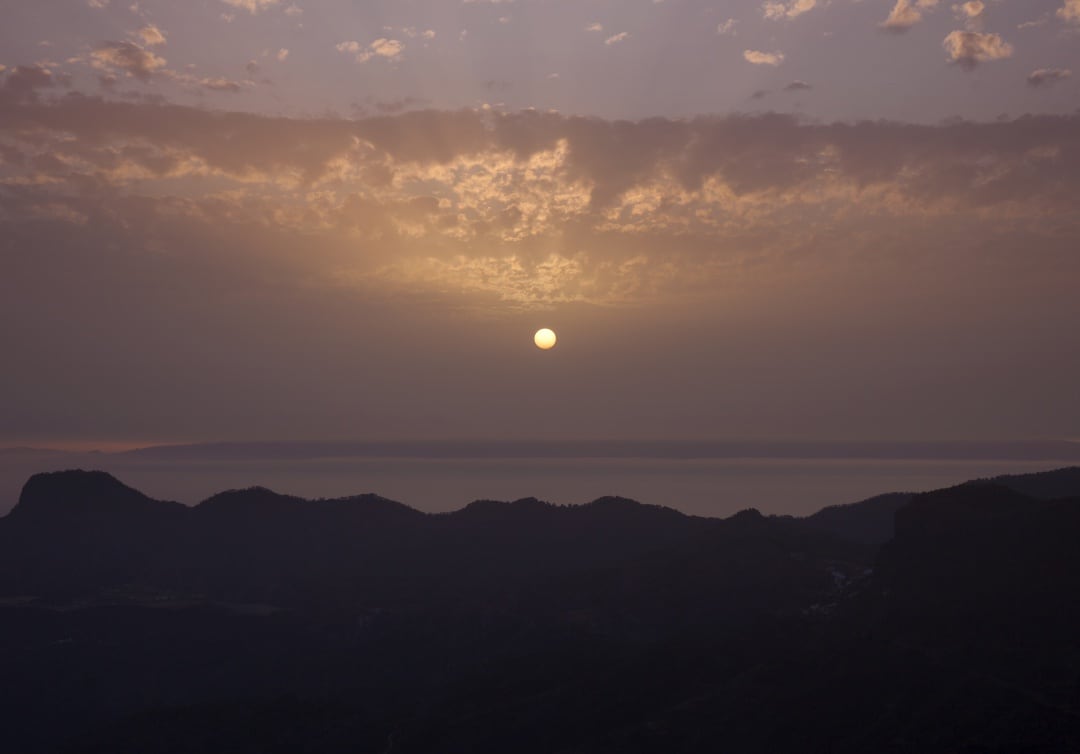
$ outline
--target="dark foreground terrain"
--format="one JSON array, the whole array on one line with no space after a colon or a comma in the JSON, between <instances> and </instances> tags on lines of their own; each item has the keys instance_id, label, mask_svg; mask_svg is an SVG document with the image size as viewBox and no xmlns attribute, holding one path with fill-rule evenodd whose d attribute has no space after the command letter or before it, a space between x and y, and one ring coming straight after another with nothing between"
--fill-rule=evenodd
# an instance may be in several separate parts
<instances>
[{"instance_id":1,"label":"dark foreground terrain","mask_svg":"<svg viewBox=\"0 0 1080 754\"><path fill-rule=\"evenodd\" d=\"M453 514L429 515L375 496L307 501L259 489L224 492L193 508L147 498L104 473L73 471L32 477L15 509L0 521L0 750L16 752L463 752L666 753L687 752L1080 752L1080 468L976 482L921 495L886 495L799 519L763 516L751 510L721 521L611 498L572 508L530 500L475 503Z\"/></svg>"}]
</instances>

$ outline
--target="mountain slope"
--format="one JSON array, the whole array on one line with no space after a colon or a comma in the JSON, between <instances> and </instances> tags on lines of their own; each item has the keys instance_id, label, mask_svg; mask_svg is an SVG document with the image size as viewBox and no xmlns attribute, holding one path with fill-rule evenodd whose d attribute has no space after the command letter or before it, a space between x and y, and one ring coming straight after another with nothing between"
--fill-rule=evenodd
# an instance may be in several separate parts
<instances>
[{"instance_id":1,"label":"mountain slope","mask_svg":"<svg viewBox=\"0 0 1080 754\"><path fill-rule=\"evenodd\" d=\"M854 503L827 507L802 520L809 526L858 542L873 545L880 545L892 539L894 531L894 517L897 511L908 503L913 498L913 493L887 493Z\"/></svg>"},{"instance_id":2,"label":"mountain slope","mask_svg":"<svg viewBox=\"0 0 1080 754\"><path fill-rule=\"evenodd\" d=\"M807 525L865 544L880 545L892 539L894 534L894 515L914 497L915 493L887 493L854 503L826 507L816 513L802 519ZM992 483L1034 498L1047 500L1057 498L1080 497L1080 467L1069 467L1060 469L1030 474L1000 476L989 480L973 480L960 486Z\"/></svg>"}]
</instances>

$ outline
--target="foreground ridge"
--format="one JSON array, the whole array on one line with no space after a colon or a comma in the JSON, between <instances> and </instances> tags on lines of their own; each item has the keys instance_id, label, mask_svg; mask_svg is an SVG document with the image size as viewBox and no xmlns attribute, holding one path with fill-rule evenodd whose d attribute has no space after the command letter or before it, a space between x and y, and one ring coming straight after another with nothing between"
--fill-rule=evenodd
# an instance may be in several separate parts
<instances>
[{"instance_id":1,"label":"foreground ridge","mask_svg":"<svg viewBox=\"0 0 1080 754\"><path fill-rule=\"evenodd\" d=\"M1080 494L1042 498L1012 488L1008 477L916 495L882 496L796 520L745 510L726 519L700 518L622 498L602 498L581 506L559 506L528 498L506 503L480 500L452 513L427 514L375 495L309 501L256 487L219 493L193 507L151 499L102 472L69 471L31 477L13 514L0 520L0 619L1 725L18 751L378 751L669 752L722 749L744 752L1068 752L1080 737L1080 662L1074 633L1080 621ZM895 507L895 531L881 547L865 540ZM1073 469L1036 480L1043 491L1068 492Z\"/></svg>"}]
</instances>

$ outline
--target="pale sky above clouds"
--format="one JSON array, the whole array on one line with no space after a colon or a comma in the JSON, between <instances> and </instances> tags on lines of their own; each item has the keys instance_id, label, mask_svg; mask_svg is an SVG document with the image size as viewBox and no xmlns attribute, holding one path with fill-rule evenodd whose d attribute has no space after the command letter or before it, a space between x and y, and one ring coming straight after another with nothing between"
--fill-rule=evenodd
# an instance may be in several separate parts
<instances>
[{"instance_id":1,"label":"pale sky above clouds","mask_svg":"<svg viewBox=\"0 0 1080 754\"><path fill-rule=\"evenodd\" d=\"M522 0L495 3L448 0L324 0L308 2L253 0L202 0L190 3L65 0L54 3L9 3L0 35L4 66L48 62L55 73L67 72L81 91L92 91L107 61L115 71L143 77L131 82L134 92L148 88L178 101L203 102L208 95L202 80L235 82L204 104L265 113L299 115L337 113L348 116L373 102L403 100L441 109L490 105L516 110L528 107L609 118L694 115L782 109L825 120L878 118L930 123L951 117L986 119L1035 112L1067 113L1076 109L1077 83L1034 91L1025 84L1030 72L1043 69L1075 70L1080 66L1080 10L1069 0L858 0L787 0L708 2L697 0ZM750 99L755 91L780 89L795 78L815 84L814 93L783 104ZM253 78L245 66L254 59L265 63ZM152 70L158 75L152 86L144 76Z\"/></svg>"},{"instance_id":2,"label":"pale sky above clouds","mask_svg":"<svg viewBox=\"0 0 1080 754\"><path fill-rule=\"evenodd\" d=\"M622 0L320 2L243 0L177 3L77 1L11 6L0 29L0 303L0 443L456 437L913 439L1077 437L1080 433L1080 296L1080 114L1080 11L1060 0L986 0L978 3L797 0L767 3ZM559 331L559 347L543 354L530 345L540 325Z\"/></svg>"}]
</instances>

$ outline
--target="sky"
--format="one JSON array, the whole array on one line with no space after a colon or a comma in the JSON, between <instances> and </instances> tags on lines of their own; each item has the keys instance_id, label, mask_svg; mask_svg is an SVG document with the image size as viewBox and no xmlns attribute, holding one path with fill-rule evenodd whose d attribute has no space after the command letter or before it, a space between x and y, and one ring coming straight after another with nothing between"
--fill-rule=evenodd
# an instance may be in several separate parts
<instances>
[{"instance_id":1,"label":"sky","mask_svg":"<svg viewBox=\"0 0 1080 754\"><path fill-rule=\"evenodd\" d=\"M790 440L806 441L1074 440L1080 436L1080 295L1080 3L1075 0L781 0L722 2L683 0L196 0L184 2L59 1L0 5L0 445L90 449L224 441L409 440ZM550 352L532 346L539 327L553 327L560 341Z\"/></svg>"}]
</instances>

